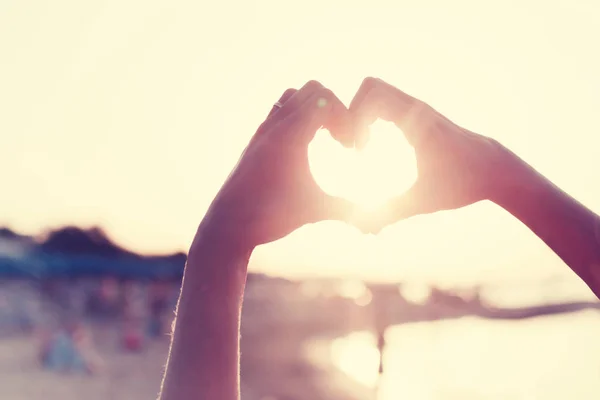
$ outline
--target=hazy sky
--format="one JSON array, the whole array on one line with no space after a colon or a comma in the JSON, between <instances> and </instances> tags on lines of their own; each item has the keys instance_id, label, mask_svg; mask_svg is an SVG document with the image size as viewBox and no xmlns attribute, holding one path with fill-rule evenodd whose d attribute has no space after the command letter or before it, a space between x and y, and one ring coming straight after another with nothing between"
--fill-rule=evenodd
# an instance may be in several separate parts
<instances>
[{"instance_id":1,"label":"hazy sky","mask_svg":"<svg viewBox=\"0 0 600 400\"><path fill-rule=\"evenodd\" d=\"M0 223L30 234L63 224L102 225L118 241L135 250L157 253L186 249L200 219L246 143L279 95L288 87L298 87L310 79L319 79L348 104L364 76L377 76L426 101L458 123L470 129L498 139L586 205L600 212L600 121L600 58L598 51L600 8L598 1L368 1L238 1L28 1L6 0L0 2ZM377 237L367 237L340 223L324 223L306 227L280 242L257 249L252 268L284 275L349 274L375 279L408 277L458 282L499 277L508 280L567 272L561 261L524 227L497 206L485 203L454 212L415 218L389 228ZM378 166L368 168L372 188L365 190L365 176L348 166L349 155L323 133L311 148L311 160L318 183L335 195L376 189L389 194L403 188L395 183L415 172L405 173L409 153L399 134L378 148L398 147L398 154L370 148L380 165L398 167L372 176Z\"/></svg>"}]
</instances>

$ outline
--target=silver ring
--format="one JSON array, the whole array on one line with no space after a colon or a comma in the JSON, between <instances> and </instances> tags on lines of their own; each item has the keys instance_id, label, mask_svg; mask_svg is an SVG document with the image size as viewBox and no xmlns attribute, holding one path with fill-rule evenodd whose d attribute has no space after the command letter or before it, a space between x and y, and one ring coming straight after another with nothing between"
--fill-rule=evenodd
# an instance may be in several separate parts
<instances>
[{"instance_id":1,"label":"silver ring","mask_svg":"<svg viewBox=\"0 0 600 400\"><path fill-rule=\"evenodd\" d=\"M280 102L278 101L274 103L273 106L273 107L278 108L280 108L284 105Z\"/></svg>"}]
</instances>

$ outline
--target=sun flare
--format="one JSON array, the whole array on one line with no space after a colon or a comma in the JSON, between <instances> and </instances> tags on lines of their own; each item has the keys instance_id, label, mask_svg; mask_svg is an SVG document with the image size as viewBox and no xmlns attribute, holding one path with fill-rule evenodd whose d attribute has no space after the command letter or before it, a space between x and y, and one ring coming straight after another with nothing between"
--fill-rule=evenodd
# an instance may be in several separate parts
<instances>
[{"instance_id":1,"label":"sun flare","mask_svg":"<svg viewBox=\"0 0 600 400\"><path fill-rule=\"evenodd\" d=\"M405 192L415 181L417 173L414 151L408 143L401 132L394 124L382 121L377 121L371 126L369 142L364 150L343 149L325 130L319 131L309 148L309 159L312 173L317 184L328 194L343 197L354 202L359 206L369 209L377 208L388 200Z\"/></svg>"}]
</instances>

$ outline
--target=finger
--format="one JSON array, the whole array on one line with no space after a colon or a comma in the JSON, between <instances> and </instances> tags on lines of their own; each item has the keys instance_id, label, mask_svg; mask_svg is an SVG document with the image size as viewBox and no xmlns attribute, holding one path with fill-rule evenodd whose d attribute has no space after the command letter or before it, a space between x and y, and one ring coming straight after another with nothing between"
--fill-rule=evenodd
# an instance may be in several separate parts
<instances>
[{"instance_id":1,"label":"finger","mask_svg":"<svg viewBox=\"0 0 600 400\"><path fill-rule=\"evenodd\" d=\"M419 134L418 127L415 123L422 119L422 113L427 109L427 105L378 78L366 78L361 85L350 105L349 110L353 115L357 128L356 143L359 147L366 142L368 135L368 126L372 124L378 118L395 123L398 127L402 129L408 140L413 146L416 141L415 137Z\"/></svg>"},{"instance_id":2,"label":"finger","mask_svg":"<svg viewBox=\"0 0 600 400\"><path fill-rule=\"evenodd\" d=\"M279 99L272 107L267 117L267 119L274 115L276 112L280 110L283 106L298 90L293 88L288 88L282 95Z\"/></svg>"},{"instance_id":3,"label":"finger","mask_svg":"<svg viewBox=\"0 0 600 400\"><path fill-rule=\"evenodd\" d=\"M308 97L316 90L324 87L318 82L313 80L306 83L300 90L288 89L282 96L287 98L283 103L280 99L281 106L278 107L277 101L273 108L279 108L278 110L271 110L271 112L267 118L259 128L255 136L262 136L263 133L272 129L274 125L279 123L284 120L296 111L303 102ZM292 90L294 92L287 92Z\"/></svg>"},{"instance_id":4,"label":"finger","mask_svg":"<svg viewBox=\"0 0 600 400\"><path fill-rule=\"evenodd\" d=\"M359 150L363 150L369 142L370 136L370 132L369 128L357 123L355 125L355 132L356 130L354 145L355 149Z\"/></svg>"},{"instance_id":5,"label":"finger","mask_svg":"<svg viewBox=\"0 0 600 400\"><path fill-rule=\"evenodd\" d=\"M349 107L350 111L356 113L358 122L369 125L379 118L396 123L399 123L412 109L419 101L391 85L378 78L366 77L363 81L352 101Z\"/></svg>"},{"instance_id":6,"label":"finger","mask_svg":"<svg viewBox=\"0 0 600 400\"><path fill-rule=\"evenodd\" d=\"M293 113L310 97L316 92L321 90L325 87L321 83L315 80L311 80L306 83L298 90L284 103L283 103L281 108L277 114L277 118L280 120L285 118Z\"/></svg>"},{"instance_id":7,"label":"finger","mask_svg":"<svg viewBox=\"0 0 600 400\"><path fill-rule=\"evenodd\" d=\"M323 88L316 91L309 97L304 102L295 113L291 115L287 121L293 134L300 138L303 142L308 143L313 139L317 130L323 127L329 130L333 137L346 147L351 147L354 142L354 129L350 113L343 103L336 97L330 89Z\"/></svg>"},{"instance_id":8,"label":"finger","mask_svg":"<svg viewBox=\"0 0 600 400\"><path fill-rule=\"evenodd\" d=\"M336 95L329 90L325 90L324 94L317 101L321 103L325 102L330 105L329 114L324 117L326 117L322 127L328 130L332 137L346 148L352 148L355 142L356 130L352 116L347 108Z\"/></svg>"},{"instance_id":9,"label":"finger","mask_svg":"<svg viewBox=\"0 0 600 400\"><path fill-rule=\"evenodd\" d=\"M284 104L288 102L298 90L293 88L287 88L277 102L275 102L265 120L259 127L255 133L253 140L255 140L263 135L267 131L270 129L275 122L273 116L279 113Z\"/></svg>"}]
</instances>

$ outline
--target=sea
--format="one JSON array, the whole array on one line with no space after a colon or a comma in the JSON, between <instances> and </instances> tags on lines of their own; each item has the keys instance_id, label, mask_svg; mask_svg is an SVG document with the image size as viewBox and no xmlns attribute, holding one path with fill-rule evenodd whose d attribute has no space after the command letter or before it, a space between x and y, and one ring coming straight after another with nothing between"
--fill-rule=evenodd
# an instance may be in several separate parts
<instances>
[{"instance_id":1,"label":"sea","mask_svg":"<svg viewBox=\"0 0 600 400\"><path fill-rule=\"evenodd\" d=\"M566 399L589 400L600 400L600 312L594 309L573 313L539 317L522 320L491 320L475 317L404 324L390 327L385 334L386 344L383 351L383 373L379 373L379 352L372 332L361 331L330 341L327 346L331 363L348 377L372 393L372 399L381 400L409 399L414 400L538 400L562 400Z\"/></svg>"}]
</instances>

